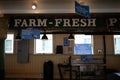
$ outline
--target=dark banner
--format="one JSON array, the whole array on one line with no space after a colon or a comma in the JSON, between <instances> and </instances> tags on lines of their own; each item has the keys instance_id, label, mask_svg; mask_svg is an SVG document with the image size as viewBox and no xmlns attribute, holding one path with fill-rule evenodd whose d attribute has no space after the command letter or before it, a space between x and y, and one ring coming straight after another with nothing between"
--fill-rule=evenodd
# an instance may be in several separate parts
<instances>
[{"instance_id":1,"label":"dark banner","mask_svg":"<svg viewBox=\"0 0 120 80\"><path fill-rule=\"evenodd\" d=\"M120 26L120 14L116 13L102 13L104 14L100 13L95 13L97 14L91 14L91 17L89 18L85 18L79 15L75 14L50 14L30 15L31 14L27 15L21 15L23 14L17 15L9 15L9 27L10 29L14 29L21 28L21 29L26 28L32 28L45 29L43 28L52 30L55 29L63 29L65 30L70 29L75 30L79 30L79 32L108 32L119 32Z\"/></svg>"}]
</instances>

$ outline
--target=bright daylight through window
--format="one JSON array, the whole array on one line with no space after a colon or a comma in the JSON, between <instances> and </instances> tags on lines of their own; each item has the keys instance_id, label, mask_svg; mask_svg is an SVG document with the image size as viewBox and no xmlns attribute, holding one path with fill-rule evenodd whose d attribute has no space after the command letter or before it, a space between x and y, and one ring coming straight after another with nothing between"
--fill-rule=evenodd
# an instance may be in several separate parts
<instances>
[{"instance_id":1,"label":"bright daylight through window","mask_svg":"<svg viewBox=\"0 0 120 80\"><path fill-rule=\"evenodd\" d=\"M7 34L7 37L5 41L5 53L9 54L13 53L13 49L14 41L14 34Z\"/></svg>"},{"instance_id":2,"label":"bright daylight through window","mask_svg":"<svg viewBox=\"0 0 120 80\"><path fill-rule=\"evenodd\" d=\"M75 36L75 40L74 44L75 42L74 49L74 53L75 55L84 54L93 54L93 43L92 40L93 42L92 37L91 35L83 35L85 34L81 35L83 34L79 35L81 34L76 34Z\"/></svg>"},{"instance_id":3,"label":"bright daylight through window","mask_svg":"<svg viewBox=\"0 0 120 80\"><path fill-rule=\"evenodd\" d=\"M115 54L120 54L120 35L114 35L114 50Z\"/></svg>"},{"instance_id":4,"label":"bright daylight through window","mask_svg":"<svg viewBox=\"0 0 120 80\"><path fill-rule=\"evenodd\" d=\"M35 49L35 54L52 54L53 52L53 39L52 34L46 34L46 35L48 38L48 40L43 40L41 39L43 35L41 33L40 35L40 39L35 39L34 43L36 44L34 45L35 47L34 51Z\"/></svg>"}]
</instances>

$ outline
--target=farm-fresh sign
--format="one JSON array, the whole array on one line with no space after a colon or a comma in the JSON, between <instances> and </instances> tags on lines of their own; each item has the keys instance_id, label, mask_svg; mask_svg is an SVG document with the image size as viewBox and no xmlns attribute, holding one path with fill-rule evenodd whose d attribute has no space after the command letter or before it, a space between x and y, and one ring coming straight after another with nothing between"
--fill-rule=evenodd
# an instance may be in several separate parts
<instances>
[{"instance_id":1,"label":"farm-fresh sign","mask_svg":"<svg viewBox=\"0 0 120 80\"><path fill-rule=\"evenodd\" d=\"M87 19L73 18L72 19L62 18L48 19L43 19L39 18L35 19L28 19L22 18L24 19L18 18L16 18L12 20L11 28L13 26L17 28L18 27L22 27L20 28L26 27L30 28L28 27L35 27L33 28L38 27L71 27L69 28L74 27L72 28L79 27L96 27L96 19L95 18Z\"/></svg>"},{"instance_id":2,"label":"farm-fresh sign","mask_svg":"<svg viewBox=\"0 0 120 80\"><path fill-rule=\"evenodd\" d=\"M9 18L9 28L16 28L14 29L21 28L48 28L52 29L56 28L61 29L61 28L70 29L68 28L77 29L75 28L79 29L82 29L83 31L90 30L88 31L93 31L93 32L97 30L98 31L105 31L120 30L119 27L120 29L120 14L114 13L115 14L110 13L112 14L103 13L105 14L100 13L100 14L98 13L96 14L91 14L91 17L89 18L85 18L79 15L75 14L49 14L33 15L16 15L18 16L14 15L10 15Z\"/></svg>"}]
</instances>

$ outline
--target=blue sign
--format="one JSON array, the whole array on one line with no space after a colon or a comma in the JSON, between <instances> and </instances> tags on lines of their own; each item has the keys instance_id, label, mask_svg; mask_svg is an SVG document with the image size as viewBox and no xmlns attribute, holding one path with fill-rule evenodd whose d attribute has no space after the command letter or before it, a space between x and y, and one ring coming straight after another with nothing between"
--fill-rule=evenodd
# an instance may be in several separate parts
<instances>
[{"instance_id":1,"label":"blue sign","mask_svg":"<svg viewBox=\"0 0 120 80\"><path fill-rule=\"evenodd\" d=\"M81 55L81 61L86 62L92 62L93 60L93 56L89 55Z\"/></svg>"},{"instance_id":2,"label":"blue sign","mask_svg":"<svg viewBox=\"0 0 120 80\"><path fill-rule=\"evenodd\" d=\"M66 36L64 39L64 46L69 46L70 44L70 42Z\"/></svg>"},{"instance_id":3,"label":"blue sign","mask_svg":"<svg viewBox=\"0 0 120 80\"><path fill-rule=\"evenodd\" d=\"M23 29L21 35L22 39L40 39L40 30L36 30L28 29Z\"/></svg>"},{"instance_id":4,"label":"blue sign","mask_svg":"<svg viewBox=\"0 0 120 80\"><path fill-rule=\"evenodd\" d=\"M76 0L75 2L75 11L76 13L85 17L90 17L89 6L79 4Z\"/></svg>"},{"instance_id":5,"label":"blue sign","mask_svg":"<svg viewBox=\"0 0 120 80\"><path fill-rule=\"evenodd\" d=\"M92 51L91 44L75 44L75 53L78 54L92 54Z\"/></svg>"}]
</instances>

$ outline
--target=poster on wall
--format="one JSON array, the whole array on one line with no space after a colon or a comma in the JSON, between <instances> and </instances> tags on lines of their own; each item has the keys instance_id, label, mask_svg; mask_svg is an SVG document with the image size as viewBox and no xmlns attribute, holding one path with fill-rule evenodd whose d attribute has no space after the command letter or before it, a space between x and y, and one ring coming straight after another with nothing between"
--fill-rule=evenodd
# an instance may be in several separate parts
<instances>
[{"instance_id":1,"label":"poster on wall","mask_svg":"<svg viewBox=\"0 0 120 80\"><path fill-rule=\"evenodd\" d=\"M17 62L20 63L28 63L29 61L29 40L20 40L22 41L18 41L17 50Z\"/></svg>"},{"instance_id":2,"label":"poster on wall","mask_svg":"<svg viewBox=\"0 0 120 80\"><path fill-rule=\"evenodd\" d=\"M64 39L64 46L69 46L70 44L70 42L66 36Z\"/></svg>"}]
</instances>

